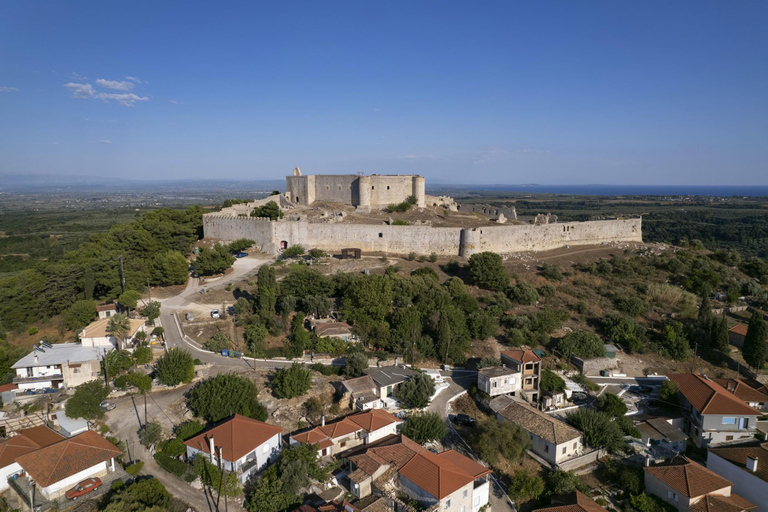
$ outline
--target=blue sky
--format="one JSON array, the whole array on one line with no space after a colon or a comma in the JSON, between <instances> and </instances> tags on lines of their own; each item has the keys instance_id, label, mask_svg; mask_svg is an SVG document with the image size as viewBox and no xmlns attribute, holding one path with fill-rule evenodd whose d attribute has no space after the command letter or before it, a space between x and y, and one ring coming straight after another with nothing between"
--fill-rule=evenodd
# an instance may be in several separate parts
<instances>
[{"instance_id":1,"label":"blue sky","mask_svg":"<svg viewBox=\"0 0 768 512\"><path fill-rule=\"evenodd\" d=\"M27 0L0 3L0 173L44 173L118 176L139 179L198 178L279 179L297 165L306 173L419 173L436 182L464 183L768 185L768 3L761 1L552 1L454 2L450 1L172 2L42 2Z\"/></svg>"}]
</instances>

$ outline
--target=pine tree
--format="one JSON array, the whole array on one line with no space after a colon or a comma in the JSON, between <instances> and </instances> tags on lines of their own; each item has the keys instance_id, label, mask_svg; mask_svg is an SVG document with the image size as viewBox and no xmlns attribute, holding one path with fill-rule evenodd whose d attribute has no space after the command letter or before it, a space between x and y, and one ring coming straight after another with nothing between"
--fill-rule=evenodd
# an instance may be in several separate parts
<instances>
[{"instance_id":1,"label":"pine tree","mask_svg":"<svg viewBox=\"0 0 768 512\"><path fill-rule=\"evenodd\" d=\"M745 360L750 366L759 370L765 364L766 350L766 339L768 339L768 327L763 319L762 314L758 311L754 311L750 320L742 351Z\"/></svg>"},{"instance_id":2,"label":"pine tree","mask_svg":"<svg viewBox=\"0 0 768 512\"><path fill-rule=\"evenodd\" d=\"M712 324L711 336L712 344L712 348L719 350L724 353L728 353L729 351L728 324L725 315L722 315L719 321L717 319L713 319Z\"/></svg>"},{"instance_id":3,"label":"pine tree","mask_svg":"<svg viewBox=\"0 0 768 512\"><path fill-rule=\"evenodd\" d=\"M699 342L700 348L706 348L704 349L716 348L712 335L712 323L714 319L711 310L711 303L708 296L704 295L701 302L698 313L698 325L694 339Z\"/></svg>"}]
</instances>

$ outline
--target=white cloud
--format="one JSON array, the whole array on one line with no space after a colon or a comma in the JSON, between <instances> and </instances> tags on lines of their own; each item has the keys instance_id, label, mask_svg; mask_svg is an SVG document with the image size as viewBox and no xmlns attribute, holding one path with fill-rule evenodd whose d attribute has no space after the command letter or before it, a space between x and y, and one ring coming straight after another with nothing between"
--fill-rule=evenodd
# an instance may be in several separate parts
<instances>
[{"instance_id":1,"label":"white cloud","mask_svg":"<svg viewBox=\"0 0 768 512\"><path fill-rule=\"evenodd\" d=\"M92 86L89 84L68 83L63 86L70 89L74 98L87 99L95 96L95 92Z\"/></svg>"},{"instance_id":2,"label":"white cloud","mask_svg":"<svg viewBox=\"0 0 768 512\"><path fill-rule=\"evenodd\" d=\"M70 76L70 77L72 80L81 81L87 80L87 76L83 76L78 73L73 71Z\"/></svg>"},{"instance_id":3,"label":"white cloud","mask_svg":"<svg viewBox=\"0 0 768 512\"><path fill-rule=\"evenodd\" d=\"M115 81L103 79L97 79L96 84L104 88L128 92L132 90L134 86L133 82L125 81Z\"/></svg>"},{"instance_id":4,"label":"white cloud","mask_svg":"<svg viewBox=\"0 0 768 512\"><path fill-rule=\"evenodd\" d=\"M58 142L52 142L52 145L60 145L60 143Z\"/></svg>"},{"instance_id":5,"label":"white cloud","mask_svg":"<svg viewBox=\"0 0 768 512\"><path fill-rule=\"evenodd\" d=\"M114 93L98 92L89 84L68 83L63 86L70 89L74 98L85 99L91 98L101 100L105 102L114 101L123 106L130 107L137 101L147 101L150 99L145 96L139 96L133 93L128 92L120 93ZM126 82L111 82L99 79L96 83L103 82L109 82L110 84L119 83L128 83Z\"/></svg>"},{"instance_id":6,"label":"white cloud","mask_svg":"<svg viewBox=\"0 0 768 512\"><path fill-rule=\"evenodd\" d=\"M178 105L184 105L185 103L180 101L174 100L169 100L171 104Z\"/></svg>"},{"instance_id":7,"label":"white cloud","mask_svg":"<svg viewBox=\"0 0 768 512\"><path fill-rule=\"evenodd\" d=\"M121 94L113 93L97 93L96 98L100 99L106 102L113 100L122 105L122 106L131 107L137 101L147 101L150 99L147 97L142 97L132 93L125 93Z\"/></svg>"},{"instance_id":8,"label":"white cloud","mask_svg":"<svg viewBox=\"0 0 768 512\"><path fill-rule=\"evenodd\" d=\"M112 141L110 140L100 140L99 142L102 144L112 144Z\"/></svg>"},{"instance_id":9,"label":"white cloud","mask_svg":"<svg viewBox=\"0 0 768 512\"><path fill-rule=\"evenodd\" d=\"M139 84L148 84L148 82L136 77L127 76L123 77L127 80L129 80Z\"/></svg>"},{"instance_id":10,"label":"white cloud","mask_svg":"<svg viewBox=\"0 0 768 512\"><path fill-rule=\"evenodd\" d=\"M14 92L18 92L18 89L14 87L6 86L0 86L0 92L7 92L9 93Z\"/></svg>"}]
</instances>

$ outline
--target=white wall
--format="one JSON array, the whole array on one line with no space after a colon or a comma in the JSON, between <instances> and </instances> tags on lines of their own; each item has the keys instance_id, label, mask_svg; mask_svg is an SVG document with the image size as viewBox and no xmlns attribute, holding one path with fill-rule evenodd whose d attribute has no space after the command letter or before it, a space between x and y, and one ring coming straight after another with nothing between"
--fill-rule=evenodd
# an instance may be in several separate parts
<instances>
[{"instance_id":1,"label":"white wall","mask_svg":"<svg viewBox=\"0 0 768 512\"><path fill-rule=\"evenodd\" d=\"M732 482L732 486L731 493L739 495L758 506L758 512L768 512L768 483L754 474L733 464L727 460L711 452L708 452L707 463L707 468L724 478ZM768 464L768 461L758 460L758 464Z\"/></svg>"},{"instance_id":2,"label":"white wall","mask_svg":"<svg viewBox=\"0 0 768 512\"><path fill-rule=\"evenodd\" d=\"M377 430L371 432L367 435L366 440L366 445L376 441L389 435L393 435L397 433L397 427L402 423L393 423Z\"/></svg>"},{"instance_id":3,"label":"white wall","mask_svg":"<svg viewBox=\"0 0 768 512\"><path fill-rule=\"evenodd\" d=\"M15 462L11 464L0 469L0 492L6 491L9 487L8 478L14 474L21 472L22 470L21 466Z\"/></svg>"},{"instance_id":4,"label":"white wall","mask_svg":"<svg viewBox=\"0 0 768 512\"><path fill-rule=\"evenodd\" d=\"M81 481L93 477L98 477L106 475L109 461L106 461L93 466L76 474L55 483L49 486L40 489L41 493L48 499L55 499L61 496L68 490Z\"/></svg>"},{"instance_id":5,"label":"white wall","mask_svg":"<svg viewBox=\"0 0 768 512\"><path fill-rule=\"evenodd\" d=\"M521 374L514 374L496 377L488 377L478 373L478 388L491 396L495 396L503 394L515 393L520 390L521 382ZM494 382L496 385L494 388Z\"/></svg>"}]
</instances>

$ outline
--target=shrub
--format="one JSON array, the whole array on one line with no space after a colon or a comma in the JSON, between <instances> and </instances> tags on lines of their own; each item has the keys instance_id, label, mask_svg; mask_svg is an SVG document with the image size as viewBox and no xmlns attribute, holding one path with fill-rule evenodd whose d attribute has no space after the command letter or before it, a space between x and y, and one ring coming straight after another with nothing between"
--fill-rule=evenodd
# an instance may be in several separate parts
<instances>
[{"instance_id":1,"label":"shrub","mask_svg":"<svg viewBox=\"0 0 768 512\"><path fill-rule=\"evenodd\" d=\"M561 270L559 266L547 264L543 264L539 269L540 274L544 277L550 280L557 281L562 281L564 277Z\"/></svg>"},{"instance_id":2,"label":"shrub","mask_svg":"<svg viewBox=\"0 0 768 512\"><path fill-rule=\"evenodd\" d=\"M139 432L139 437L142 445L149 446L157 443L161 439L162 435L162 428L159 424L155 423L147 423Z\"/></svg>"},{"instance_id":3,"label":"shrub","mask_svg":"<svg viewBox=\"0 0 768 512\"><path fill-rule=\"evenodd\" d=\"M553 372L547 369L543 369L541 375L541 383L540 387L542 391L547 392L562 392L565 388L565 382L560 376Z\"/></svg>"},{"instance_id":4,"label":"shrub","mask_svg":"<svg viewBox=\"0 0 768 512\"><path fill-rule=\"evenodd\" d=\"M194 377L194 360L189 352L185 350L176 348L171 348L168 352L159 358L156 364L157 368L157 378L160 383L170 386L174 386L183 383L190 383Z\"/></svg>"},{"instance_id":5,"label":"shrub","mask_svg":"<svg viewBox=\"0 0 768 512\"><path fill-rule=\"evenodd\" d=\"M413 206L417 203L416 197L412 195L407 197L404 201L398 204L390 204L387 208L388 213L393 213L397 212L402 213L406 212Z\"/></svg>"},{"instance_id":6,"label":"shrub","mask_svg":"<svg viewBox=\"0 0 768 512\"><path fill-rule=\"evenodd\" d=\"M133 353L133 357L136 364L142 365L143 364L147 364L151 362L153 357L153 353L151 348L147 346L142 346L135 349Z\"/></svg>"},{"instance_id":7,"label":"shrub","mask_svg":"<svg viewBox=\"0 0 768 512\"><path fill-rule=\"evenodd\" d=\"M638 297L632 296L629 297L625 296L621 296L614 299L614 307L619 311L631 317L636 317L642 315L647 311L647 307L644 301Z\"/></svg>"},{"instance_id":8,"label":"shrub","mask_svg":"<svg viewBox=\"0 0 768 512\"><path fill-rule=\"evenodd\" d=\"M434 263L437 261L438 257L436 253L432 252L427 258L429 262Z\"/></svg>"},{"instance_id":9,"label":"shrub","mask_svg":"<svg viewBox=\"0 0 768 512\"><path fill-rule=\"evenodd\" d=\"M530 284L521 281L517 284L508 288L507 295L512 302L524 305L534 305L539 299L539 295L536 289Z\"/></svg>"},{"instance_id":10,"label":"shrub","mask_svg":"<svg viewBox=\"0 0 768 512\"><path fill-rule=\"evenodd\" d=\"M421 444L428 442L440 440L447 434L447 428L442 417L436 413L427 412L420 414L415 414L408 417L403 428L402 434Z\"/></svg>"},{"instance_id":11,"label":"shrub","mask_svg":"<svg viewBox=\"0 0 768 512\"><path fill-rule=\"evenodd\" d=\"M263 205L259 207L255 207L250 214L251 217L255 217L268 218L273 221L284 217L284 214L275 201L270 201Z\"/></svg>"},{"instance_id":12,"label":"shrub","mask_svg":"<svg viewBox=\"0 0 768 512\"><path fill-rule=\"evenodd\" d=\"M600 395L597 402L599 410L613 417L623 417L626 413L628 409L626 405L620 397L613 393L607 392Z\"/></svg>"},{"instance_id":13,"label":"shrub","mask_svg":"<svg viewBox=\"0 0 768 512\"><path fill-rule=\"evenodd\" d=\"M293 245L287 248L283 252L283 256L287 258L295 258L300 256L305 253L303 246L296 244L298 245Z\"/></svg>"},{"instance_id":14,"label":"shrub","mask_svg":"<svg viewBox=\"0 0 768 512\"><path fill-rule=\"evenodd\" d=\"M427 279L431 279L438 283L439 277L436 271L430 267L421 267L411 272L411 276L421 276Z\"/></svg>"},{"instance_id":15,"label":"shrub","mask_svg":"<svg viewBox=\"0 0 768 512\"><path fill-rule=\"evenodd\" d=\"M314 259L324 258L328 257L328 254L324 251L320 249L311 249L308 253L309 256Z\"/></svg>"},{"instance_id":16,"label":"shrub","mask_svg":"<svg viewBox=\"0 0 768 512\"><path fill-rule=\"evenodd\" d=\"M429 401L435 390L435 383L433 379L425 374L419 373L399 386L397 390L397 397L409 408L423 408L429 405Z\"/></svg>"},{"instance_id":17,"label":"shrub","mask_svg":"<svg viewBox=\"0 0 768 512\"><path fill-rule=\"evenodd\" d=\"M178 477L182 477L187 471L188 465L162 452L156 452L154 456L155 461L164 469Z\"/></svg>"},{"instance_id":18,"label":"shrub","mask_svg":"<svg viewBox=\"0 0 768 512\"><path fill-rule=\"evenodd\" d=\"M578 410L567 414L567 421L583 433L583 440L586 444L595 448L603 448L614 454L621 452L624 446L624 434L619 424L614 421L614 417L605 413L586 408L579 408Z\"/></svg>"},{"instance_id":19,"label":"shrub","mask_svg":"<svg viewBox=\"0 0 768 512\"><path fill-rule=\"evenodd\" d=\"M391 225L398 226L406 226L410 225L410 222L406 220L398 219L397 219L393 221Z\"/></svg>"},{"instance_id":20,"label":"shrub","mask_svg":"<svg viewBox=\"0 0 768 512\"><path fill-rule=\"evenodd\" d=\"M231 344L231 340L227 335L222 332L217 332L207 341L203 345L204 349L212 352L219 353L223 350L229 348Z\"/></svg>"},{"instance_id":21,"label":"shrub","mask_svg":"<svg viewBox=\"0 0 768 512\"><path fill-rule=\"evenodd\" d=\"M186 453L186 447L183 441L177 437L166 440L166 441L161 444L160 451L161 451L172 457L178 457Z\"/></svg>"},{"instance_id":22,"label":"shrub","mask_svg":"<svg viewBox=\"0 0 768 512\"><path fill-rule=\"evenodd\" d=\"M270 386L277 397L287 399L298 397L306 393L311 386L312 379L310 370L306 369L298 363L294 363L291 367L276 370Z\"/></svg>"},{"instance_id":23,"label":"shrub","mask_svg":"<svg viewBox=\"0 0 768 512\"><path fill-rule=\"evenodd\" d=\"M361 376L368 367L368 358L363 352L356 352L346 357L345 374L349 377L356 377Z\"/></svg>"},{"instance_id":24,"label":"shrub","mask_svg":"<svg viewBox=\"0 0 768 512\"><path fill-rule=\"evenodd\" d=\"M585 390L594 392L600 389L599 385L594 382L581 373L571 376L571 380L576 383L583 387Z\"/></svg>"},{"instance_id":25,"label":"shrub","mask_svg":"<svg viewBox=\"0 0 768 512\"><path fill-rule=\"evenodd\" d=\"M412 261L416 259L417 255L415 252L411 252L407 255L406 259L409 261Z\"/></svg>"},{"instance_id":26,"label":"shrub","mask_svg":"<svg viewBox=\"0 0 768 512\"><path fill-rule=\"evenodd\" d=\"M27 330L28 335L32 336L38 333L39 331L37 327L32 327Z\"/></svg>"},{"instance_id":27,"label":"shrub","mask_svg":"<svg viewBox=\"0 0 768 512\"><path fill-rule=\"evenodd\" d=\"M530 475L526 470L516 470L510 479L508 487L508 492L513 499L518 502L524 502L537 499L544 493L546 485L544 481L541 477Z\"/></svg>"},{"instance_id":28,"label":"shrub","mask_svg":"<svg viewBox=\"0 0 768 512\"><path fill-rule=\"evenodd\" d=\"M604 344L595 334L584 331L570 332L558 341L556 351L563 357L569 360L572 356L579 357L602 357L605 353Z\"/></svg>"},{"instance_id":29,"label":"shrub","mask_svg":"<svg viewBox=\"0 0 768 512\"><path fill-rule=\"evenodd\" d=\"M193 437L204 430L204 425L200 421L194 420L190 420L183 423L176 427L175 433L178 439L185 441Z\"/></svg>"},{"instance_id":30,"label":"shrub","mask_svg":"<svg viewBox=\"0 0 768 512\"><path fill-rule=\"evenodd\" d=\"M106 399L109 394L109 388L99 381L91 381L80 385L76 389L72 397L67 400L65 408L66 415L71 418L82 418L90 420L101 418L104 413L100 408L99 404Z\"/></svg>"},{"instance_id":31,"label":"shrub","mask_svg":"<svg viewBox=\"0 0 768 512\"><path fill-rule=\"evenodd\" d=\"M482 460L491 463L497 462L501 454L510 464L517 462L526 452L530 444L530 436L517 425L510 422L500 422L492 418L481 422L478 426L478 433L474 448Z\"/></svg>"},{"instance_id":32,"label":"shrub","mask_svg":"<svg viewBox=\"0 0 768 512\"><path fill-rule=\"evenodd\" d=\"M207 379L191 390L188 396L189 405L195 415L206 419L211 422L216 422L235 414L240 414L261 421L267 420L267 409L258 402L258 390L256 386L251 380L232 373L215 375Z\"/></svg>"},{"instance_id":33,"label":"shrub","mask_svg":"<svg viewBox=\"0 0 768 512\"><path fill-rule=\"evenodd\" d=\"M503 261L498 254L491 252L483 252L472 255L469 260L469 267L470 273L475 284L480 287L496 291L503 291L507 286L509 281L509 277L503 265Z\"/></svg>"},{"instance_id":34,"label":"shrub","mask_svg":"<svg viewBox=\"0 0 768 512\"><path fill-rule=\"evenodd\" d=\"M142 469L144 465L144 461L137 461L124 468L126 472L127 473L134 477L136 477Z\"/></svg>"}]
</instances>

